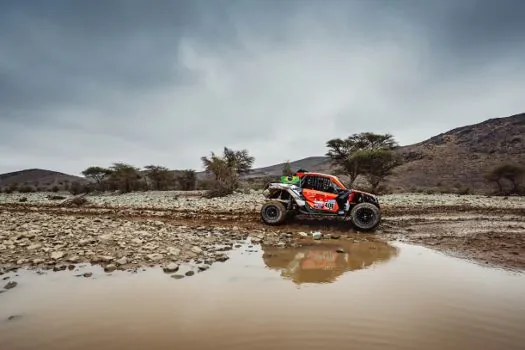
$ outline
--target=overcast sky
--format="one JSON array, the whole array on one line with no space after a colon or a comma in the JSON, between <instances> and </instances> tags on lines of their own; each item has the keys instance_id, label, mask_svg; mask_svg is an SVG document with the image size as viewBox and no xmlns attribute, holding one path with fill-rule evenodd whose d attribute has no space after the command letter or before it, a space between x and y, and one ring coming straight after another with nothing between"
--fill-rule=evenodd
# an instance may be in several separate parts
<instances>
[{"instance_id":1,"label":"overcast sky","mask_svg":"<svg viewBox=\"0 0 525 350\"><path fill-rule=\"evenodd\" d=\"M402 145L418 142L452 128L525 111L525 1L495 0L344 0L168 1L124 0L56 1L0 1L0 173L36 167L76 174L92 164L107 166L118 161L140 166L159 164L174 168L202 169L200 157L227 146L237 149L247 148L256 158L255 167L326 153L326 140L364 131L391 132Z\"/></svg>"}]
</instances>

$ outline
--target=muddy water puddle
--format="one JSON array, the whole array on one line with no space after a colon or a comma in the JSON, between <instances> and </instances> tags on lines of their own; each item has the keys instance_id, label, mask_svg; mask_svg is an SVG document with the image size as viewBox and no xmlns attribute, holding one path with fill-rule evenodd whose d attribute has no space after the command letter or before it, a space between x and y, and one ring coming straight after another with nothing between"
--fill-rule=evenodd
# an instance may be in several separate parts
<instances>
[{"instance_id":1,"label":"muddy water puddle","mask_svg":"<svg viewBox=\"0 0 525 350\"><path fill-rule=\"evenodd\" d=\"M291 249L264 248L246 245L232 252L228 261L212 265L207 271L197 272L194 276L177 279L159 269L149 269L135 273L116 271L110 275L91 265L75 271L48 272L40 275L32 271L20 271L1 276L1 287L9 281L16 281L19 285L0 294L0 350L27 349L49 350L76 349L326 349L522 349L525 342L525 275L476 265L417 246L376 242L320 242L311 246ZM74 277L85 272L93 272L92 278ZM178 274L192 268L182 267Z\"/></svg>"}]
</instances>

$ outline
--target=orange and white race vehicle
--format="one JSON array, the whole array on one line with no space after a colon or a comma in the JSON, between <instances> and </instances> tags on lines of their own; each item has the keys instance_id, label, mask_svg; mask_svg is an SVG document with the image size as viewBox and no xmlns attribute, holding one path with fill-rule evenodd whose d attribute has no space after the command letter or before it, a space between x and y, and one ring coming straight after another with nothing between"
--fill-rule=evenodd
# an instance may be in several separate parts
<instances>
[{"instance_id":1,"label":"orange and white race vehicle","mask_svg":"<svg viewBox=\"0 0 525 350\"><path fill-rule=\"evenodd\" d=\"M347 188L336 176L322 173L308 172L304 170L299 170L292 176L281 176L281 182L267 184L263 193L267 200L261 208L261 218L266 224L275 225L284 223L288 217L298 214L312 216L335 217L350 221L359 231L374 231L380 223L381 216L380 207L377 197L372 194Z\"/></svg>"}]
</instances>

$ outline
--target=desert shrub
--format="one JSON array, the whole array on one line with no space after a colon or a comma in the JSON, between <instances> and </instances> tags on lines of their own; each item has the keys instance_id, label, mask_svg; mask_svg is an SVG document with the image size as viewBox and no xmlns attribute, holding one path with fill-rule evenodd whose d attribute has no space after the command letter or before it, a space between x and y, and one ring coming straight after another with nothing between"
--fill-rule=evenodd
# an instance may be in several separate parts
<instances>
[{"instance_id":1,"label":"desert shrub","mask_svg":"<svg viewBox=\"0 0 525 350\"><path fill-rule=\"evenodd\" d=\"M66 197L58 195L50 195L46 197L50 200L62 200L66 199Z\"/></svg>"},{"instance_id":2,"label":"desert shrub","mask_svg":"<svg viewBox=\"0 0 525 350\"><path fill-rule=\"evenodd\" d=\"M461 187L457 192L457 194L462 195L467 195L472 194L472 189L469 187Z\"/></svg>"},{"instance_id":3,"label":"desert shrub","mask_svg":"<svg viewBox=\"0 0 525 350\"><path fill-rule=\"evenodd\" d=\"M250 170L254 161L254 157L250 156L247 150L235 151L225 147L224 149L223 156L218 156L212 152L210 157L201 157L206 173L211 179L211 188L206 196L220 197L218 196L226 196L233 193L238 188L240 175L248 173Z\"/></svg>"},{"instance_id":4,"label":"desert shrub","mask_svg":"<svg viewBox=\"0 0 525 350\"><path fill-rule=\"evenodd\" d=\"M437 192L433 189L426 189L425 192L426 194L431 195L436 193Z\"/></svg>"},{"instance_id":5,"label":"desert shrub","mask_svg":"<svg viewBox=\"0 0 525 350\"><path fill-rule=\"evenodd\" d=\"M522 182L525 176L525 167L515 164L505 163L493 168L489 172L485 174L485 179L496 184L500 194L519 194L519 190ZM511 187L510 191L505 188L503 179L504 180L509 183L510 183Z\"/></svg>"},{"instance_id":6,"label":"desert shrub","mask_svg":"<svg viewBox=\"0 0 525 350\"><path fill-rule=\"evenodd\" d=\"M59 191L59 187L55 185L56 186L53 186L51 190L53 191L51 192L55 192L55 193Z\"/></svg>"},{"instance_id":7,"label":"desert shrub","mask_svg":"<svg viewBox=\"0 0 525 350\"><path fill-rule=\"evenodd\" d=\"M26 185L23 186L18 189L18 192L23 193L28 193L35 192L35 190L32 186Z\"/></svg>"},{"instance_id":8,"label":"desert shrub","mask_svg":"<svg viewBox=\"0 0 525 350\"><path fill-rule=\"evenodd\" d=\"M79 182L75 181L76 182L72 182L69 188L69 192L74 195L77 195L81 193L82 187L82 186Z\"/></svg>"},{"instance_id":9,"label":"desert shrub","mask_svg":"<svg viewBox=\"0 0 525 350\"><path fill-rule=\"evenodd\" d=\"M25 197L23 197L19 199L19 202L27 202L27 198Z\"/></svg>"},{"instance_id":10,"label":"desert shrub","mask_svg":"<svg viewBox=\"0 0 525 350\"><path fill-rule=\"evenodd\" d=\"M70 203L72 205L76 206L80 206L84 205L88 203L88 200L86 198L82 197L77 197L79 198L73 198Z\"/></svg>"},{"instance_id":11,"label":"desert shrub","mask_svg":"<svg viewBox=\"0 0 525 350\"><path fill-rule=\"evenodd\" d=\"M204 195L205 198L211 198L224 197L229 195L233 193L233 189L229 187L223 186L220 184L216 184L213 188L207 191Z\"/></svg>"},{"instance_id":12,"label":"desert shrub","mask_svg":"<svg viewBox=\"0 0 525 350\"><path fill-rule=\"evenodd\" d=\"M14 191L14 190L8 187L6 188L4 188L3 191L4 193L9 194L13 193Z\"/></svg>"},{"instance_id":13,"label":"desert shrub","mask_svg":"<svg viewBox=\"0 0 525 350\"><path fill-rule=\"evenodd\" d=\"M447 194L452 193L452 191L449 187L443 186L442 186L437 189L437 191L438 193L443 194Z\"/></svg>"},{"instance_id":14,"label":"desert shrub","mask_svg":"<svg viewBox=\"0 0 525 350\"><path fill-rule=\"evenodd\" d=\"M196 173L194 170L188 169L187 170L183 170L176 178L177 183L179 188L184 191L190 191L195 189L196 187L197 178Z\"/></svg>"},{"instance_id":15,"label":"desert shrub","mask_svg":"<svg viewBox=\"0 0 525 350\"><path fill-rule=\"evenodd\" d=\"M17 191L19 186L17 182L16 182L9 184L8 189L10 192L8 193L11 193L15 191Z\"/></svg>"},{"instance_id":16,"label":"desert shrub","mask_svg":"<svg viewBox=\"0 0 525 350\"><path fill-rule=\"evenodd\" d=\"M213 187L212 180L209 178L205 178L197 181L196 184L195 189L198 190L211 190Z\"/></svg>"}]
</instances>

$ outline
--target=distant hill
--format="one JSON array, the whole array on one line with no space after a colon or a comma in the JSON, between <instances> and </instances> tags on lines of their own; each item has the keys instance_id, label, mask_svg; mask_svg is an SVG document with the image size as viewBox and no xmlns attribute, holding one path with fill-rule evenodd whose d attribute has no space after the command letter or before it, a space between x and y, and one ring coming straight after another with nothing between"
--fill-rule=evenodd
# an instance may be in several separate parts
<instances>
[{"instance_id":1,"label":"distant hill","mask_svg":"<svg viewBox=\"0 0 525 350\"><path fill-rule=\"evenodd\" d=\"M41 169L27 169L8 173L0 174L0 189L4 189L15 184L19 187L28 186L36 190L44 190L49 191L56 186L61 190L65 189L72 183L76 181L82 184L89 182L84 178L53 171Z\"/></svg>"},{"instance_id":2,"label":"distant hill","mask_svg":"<svg viewBox=\"0 0 525 350\"><path fill-rule=\"evenodd\" d=\"M405 159L406 163L395 170L395 174L389 181L389 185L400 190L417 189L434 189L445 188L468 189L482 191L489 189L492 185L487 183L483 176L490 169L504 162L508 162L525 166L525 113L507 117L490 119L481 123L460 127L438 135L417 144L401 147L399 151Z\"/></svg>"},{"instance_id":3,"label":"distant hill","mask_svg":"<svg viewBox=\"0 0 525 350\"><path fill-rule=\"evenodd\" d=\"M433 190L463 190L468 189L482 192L490 189L492 185L487 183L483 177L487 170L504 162L509 162L525 166L525 113L506 117L489 119L481 123L460 127L438 135L416 144L399 147L397 151L403 156L405 163L396 170L386 183L392 189L396 191ZM310 171L325 172L334 172L329 157L309 157L291 163L293 171L302 168ZM271 166L254 169L251 176L280 176L285 163L281 163ZM364 179L357 178L356 184L361 185L365 184Z\"/></svg>"},{"instance_id":4,"label":"distant hill","mask_svg":"<svg viewBox=\"0 0 525 350\"><path fill-rule=\"evenodd\" d=\"M483 176L491 168L504 162L508 162L525 166L525 113L506 117L489 119L480 123L456 128L416 144L399 147L396 151L401 154L405 161L385 183L393 191L448 190L464 190L469 189L476 192L484 192L493 187L484 180ZM24 186L49 190L56 186L63 189L73 182L88 183L84 178L43 169L29 169L0 175L0 190L14 183ZM334 171L329 158L324 156L312 156L289 163L293 170L304 169L311 171L330 173ZM280 176L285 163L280 163L275 165L253 169L245 178L252 179ZM358 178L356 185L367 185L363 178ZM197 176L200 180L205 176L205 172L197 172ZM181 171L174 170L175 175Z\"/></svg>"},{"instance_id":5,"label":"distant hill","mask_svg":"<svg viewBox=\"0 0 525 350\"><path fill-rule=\"evenodd\" d=\"M312 171L317 171L328 170L331 166L327 163L328 158L323 156L314 156L301 159L296 161L290 162L290 165L293 170L304 169ZM284 167L286 163L279 163L271 166L253 169L250 174L244 177L253 177L276 176L280 176Z\"/></svg>"}]
</instances>

